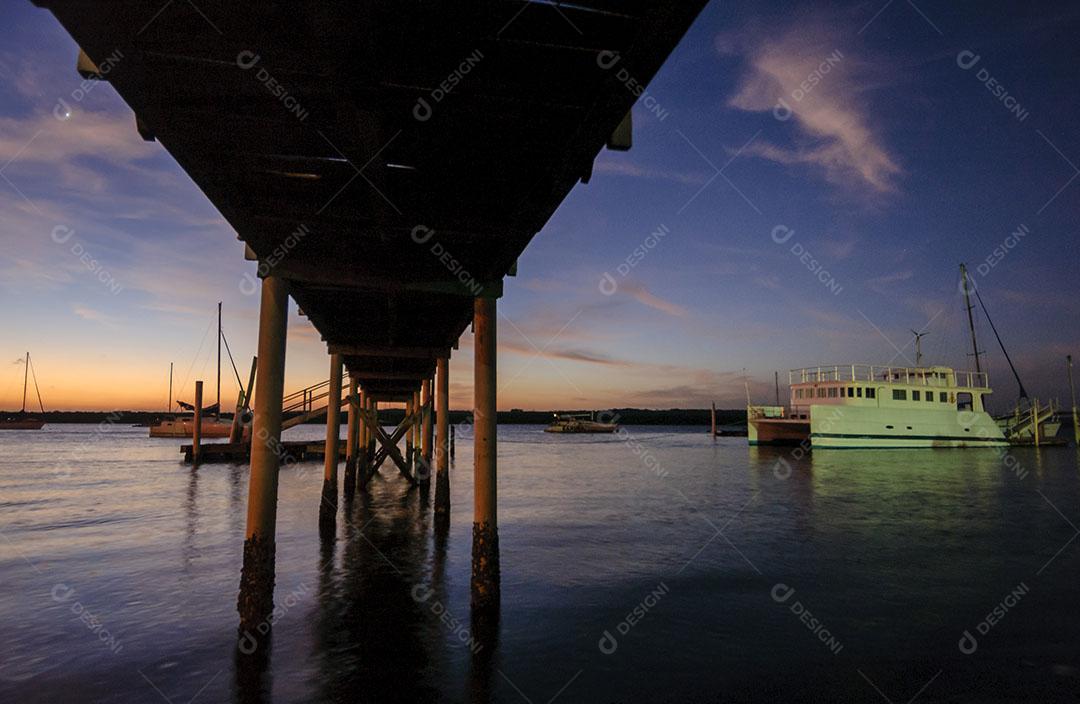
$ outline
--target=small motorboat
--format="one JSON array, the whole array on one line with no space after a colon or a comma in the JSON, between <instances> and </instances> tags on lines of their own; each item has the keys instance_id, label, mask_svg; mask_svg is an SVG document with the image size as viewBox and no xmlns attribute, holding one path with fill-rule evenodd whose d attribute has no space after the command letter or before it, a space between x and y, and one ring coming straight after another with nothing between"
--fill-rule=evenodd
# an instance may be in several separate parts
<instances>
[{"instance_id":1,"label":"small motorboat","mask_svg":"<svg viewBox=\"0 0 1080 704\"><path fill-rule=\"evenodd\" d=\"M552 422L544 431L551 433L613 433L618 429L618 425L614 423L595 421L595 414L586 413L576 414L560 414L556 413Z\"/></svg>"}]
</instances>

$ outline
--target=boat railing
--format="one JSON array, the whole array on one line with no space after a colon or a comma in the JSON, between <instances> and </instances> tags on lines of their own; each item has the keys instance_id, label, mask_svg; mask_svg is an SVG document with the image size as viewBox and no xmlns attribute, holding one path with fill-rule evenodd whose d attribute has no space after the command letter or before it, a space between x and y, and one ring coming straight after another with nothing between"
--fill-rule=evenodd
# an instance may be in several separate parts
<instances>
[{"instance_id":1,"label":"boat railing","mask_svg":"<svg viewBox=\"0 0 1080 704\"><path fill-rule=\"evenodd\" d=\"M790 370L789 375L789 384L839 381L850 382L871 382L929 386L953 386L961 388L989 388L988 377L986 372L958 371L944 368L926 367L900 367L859 364L847 364L845 365L829 365Z\"/></svg>"}]
</instances>

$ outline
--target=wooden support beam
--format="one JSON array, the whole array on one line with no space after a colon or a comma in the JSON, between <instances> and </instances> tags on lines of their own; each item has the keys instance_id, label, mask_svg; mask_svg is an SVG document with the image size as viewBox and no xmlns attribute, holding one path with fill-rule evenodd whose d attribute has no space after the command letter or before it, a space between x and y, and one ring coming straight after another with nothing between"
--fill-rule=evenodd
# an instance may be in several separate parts
<instances>
[{"instance_id":1,"label":"wooden support beam","mask_svg":"<svg viewBox=\"0 0 1080 704\"><path fill-rule=\"evenodd\" d=\"M425 372L371 371L356 371L355 376L361 380L412 380L419 381L423 380L425 376Z\"/></svg>"},{"instance_id":2,"label":"wooden support beam","mask_svg":"<svg viewBox=\"0 0 1080 704\"><path fill-rule=\"evenodd\" d=\"M500 598L500 576L497 522L497 496L496 485L497 451L496 434L497 430L496 397L497 384L496 365L497 354L496 331L496 298L476 298L474 306L475 337L474 342L474 509L472 561L471 596L473 608L484 610L498 606Z\"/></svg>"},{"instance_id":3,"label":"wooden support beam","mask_svg":"<svg viewBox=\"0 0 1080 704\"><path fill-rule=\"evenodd\" d=\"M410 431L415 420L414 414L409 413L402 421L392 435L388 435L377 423L371 422L372 418L368 416L370 424L374 437L382 447L382 451L393 461L403 476L412 484L417 484L416 480L408 472L405 459L398 450L397 445L403 435ZM379 466L373 463L373 471ZM377 457L376 462L381 463Z\"/></svg>"},{"instance_id":4,"label":"wooden support beam","mask_svg":"<svg viewBox=\"0 0 1080 704\"><path fill-rule=\"evenodd\" d=\"M369 356L391 358L405 358L436 359L449 356L449 348L437 347L418 347L374 346L328 343L328 351L332 354L340 354L344 356L359 357Z\"/></svg>"},{"instance_id":5,"label":"wooden support beam","mask_svg":"<svg viewBox=\"0 0 1080 704\"><path fill-rule=\"evenodd\" d=\"M450 508L449 477L449 399L448 358L440 358L437 363L437 387L436 391L437 411L436 417L437 427L435 446L436 482L436 488L434 510L437 517L448 518Z\"/></svg>"}]
</instances>

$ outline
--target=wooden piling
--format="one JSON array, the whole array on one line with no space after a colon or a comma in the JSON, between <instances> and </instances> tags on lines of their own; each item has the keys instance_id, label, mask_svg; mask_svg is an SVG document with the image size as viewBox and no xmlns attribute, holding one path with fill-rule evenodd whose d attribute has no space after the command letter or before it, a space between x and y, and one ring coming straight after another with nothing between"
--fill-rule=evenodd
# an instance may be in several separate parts
<instances>
[{"instance_id":1,"label":"wooden piling","mask_svg":"<svg viewBox=\"0 0 1080 704\"><path fill-rule=\"evenodd\" d=\"M336 520L338 493L338 473L340 434L340 417L342 377L342 360L339 354L330 354L330 374L326 404L326 436L324 460L324 477L319 512L319 521L320 531L323 537L330 537L336 533Z\"/></svg>"},{"instance_id":2,"label":"wooden piling","mask_svg":"<svg viewBox=\"0 0 1080 704\"><path fill-rule=\"evenodd\" d=\"M418 479L425 483L430 483L432 470L433 414L432 383L430 379L425 379L422 384L421 399L422 409L420 433L421 437L421 462L422 472Z\"/></svg>"},{"instance_id":3,"label":"wooden piling","mask_svg":"<svg viewBox=\"0 0 1080 704\"><path fill-rule=\"evenodd\" d=\"M195 403L192 452L192 462L193 466L198 466L201 459L202 413L203 383L201 380L195 382Z\"/></svg>"},{"instance_id":4,"label":"wooden piling","mask_svg":"<svg viewBox=\"0 0 1080 704\"><path fill-rule=\"evenodd\" d=\"M717 434L717 425L716 406L714 401L711 405L710 419L711 421L711 434L714 438Z\"/></svg>"},{"instance_id":5,"label":"wooden piling","mask_svg":"<svg viewBox=\"0 0 1080 704\"><path fill-rule=\"evenodd\" d=\"M360 437L360 422L359 414L361 406L359 395L358 379L350 374L348 398L345 469L343 486L346 498L351 497L355 489Z\"/></svg>"},{"instance_id":6,"label":"wooden piling","mask_svg":"<svg viewBox=\"0 0 1080 704\"><path fill-rule=\"evenodd\" d=\"M449 423L449 401L448 358L439 358L437 362L436 389L435 397L437 405L436 420L437 425L435 442L436 488L434 507L435 515L448 517L450 509L449 482L449 440L451 427Z\"/></svg>"},{"instance_id":7,"label":"wooden piling","mask_svg":"<svg viewBox=\"0 0 1080 704\"><path fill-rule=\"evenodd\" d=\"M288 307L288 285L285 279L269 275L262 282L258 344L257 396L254 410L246 533L238 606L241 632L254 633L261 624L269 624L273 606L276 513Z\"/></svg>"},{"instance_id":8,"label":"wooden piling","mask_svg":"<svg viewBox=\"0 0 1080 704\"><path fill-rule=\"evenodd\" d=\"M405 446L406 444L405 461L407 466L407 470L411 476L412 471L413 449L415 423L411 423L405 434ZM411 395L405 403L404 414L406 419L412 415L414 407Z\"/></svg>"},{"instance_id":9,"label":"wooden piling","mask_svg":"<svg viewBox=\"0 0 1080 704\"><path fill-rule=\"evenodd\" d=\"M496 299L481 297L474 300L474 507L472 558L471 601L474 609L485 610L498 605L500 596L500 577L497 520L497 476L496 355Z\"/></svg>"}]
</instances>

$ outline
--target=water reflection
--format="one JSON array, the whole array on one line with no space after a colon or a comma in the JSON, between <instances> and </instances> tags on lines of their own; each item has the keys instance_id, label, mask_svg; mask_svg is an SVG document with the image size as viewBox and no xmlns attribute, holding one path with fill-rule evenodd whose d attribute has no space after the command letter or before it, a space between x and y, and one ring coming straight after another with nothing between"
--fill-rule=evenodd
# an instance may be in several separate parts
<instances>
[{"instance_id":1,"label":"water reflection","mask_svg":"<svg viewBox=\"0 0 1080 704\"><path fill-rule=\"evenodd\" d=\"M427 515L418 491L403 491L399 482L373 481L368 492L360 494L348 514L343 515L341 569L332 570L332 560L324 562L318 595L320 616L316 625L316 643L319 651L316 681L312 683L320 701L345 701L360 695L365 700L430 701L439 697L430 679L416 675L432 668L440 656L435 650L442 641L439 618L414 597L415 587L441 589L441 574L427 574L428 552Z\"/></svg>"}]
</instances>

